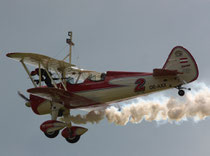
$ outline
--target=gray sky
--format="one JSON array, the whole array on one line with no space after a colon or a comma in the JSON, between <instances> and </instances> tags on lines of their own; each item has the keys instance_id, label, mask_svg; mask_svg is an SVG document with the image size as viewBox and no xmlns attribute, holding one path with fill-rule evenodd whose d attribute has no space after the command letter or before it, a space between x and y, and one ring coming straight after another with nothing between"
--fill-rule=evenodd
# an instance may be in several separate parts
<instances>
[{"instance_id":1,"label":"gray sky","mask_svg":"<svg viewBox=\"0 0 210 156\"><path fill-rule=\"evenodd\" d=\"M89 124L83 126L88 128L89 130L81 139L78 144L68 144L60 135L54 139L49 139L45 137L39 129L40 124L50 118L50 116L37 116L29 109L24 106L24 101L17 96L17 90L24 92L32 86L23 69L20 64L5 57L5 53L14 51L27 52L35 52L62 59L69 49L61 50L66 46L65 39L69 30L73 31L73 39L76 45L73 49L73 63L87 69L99 71L115 70L134 71L146 71L151 72L153 68L162 67L169 53L174 46L181 45L188 49L194 56L199 66L200 74L198 81L209 84L209 66L210 48L209 44L210 38L210 0L204 0L128 0L61 0L57 1L53 0L0 0L0 63L1 79L0 83L1 89L1 98L0 121L1 125L0 142L0 154L3 155L73 155L75 156L86 155L90 156L97 155L105 156L110 155L152 156L156 155L187 156L185 155L194 156L200 155L205 156L209 156L210 152L209 144L210 136L209 134L210 124L209 118L196 124L192 121L175 124L167 124L159 125L155 122L150 123L145 121L139 124L129 124L125 126L118 126L111 124L104 120L98 124L93 125ZM174 89L171 93L175 96L178 92Z\"/></svg>"}]
</instances>

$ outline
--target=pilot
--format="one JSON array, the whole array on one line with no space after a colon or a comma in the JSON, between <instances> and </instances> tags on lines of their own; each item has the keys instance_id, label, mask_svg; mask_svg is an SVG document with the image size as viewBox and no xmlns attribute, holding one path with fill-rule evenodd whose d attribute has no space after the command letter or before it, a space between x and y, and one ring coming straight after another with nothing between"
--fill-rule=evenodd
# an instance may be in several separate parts
<instances>
[{"instance_id":1,"label":"pilot","mask_svg":"<svg viewBox=\"0 0 210 156\"><path fill-rule=\"evenodd\" d=\"M54 87L52 84L51 80L47 72L45 71L47 70L45 70L41 68L40 67L41 77L41 81L44 81L47 86L50 87ZM33 76L38 75L39 77L39 68L36 68L35 70L31 72L31 76ZM38 85L39 81L39 80L35 80L35 81ZM51 75L52 75L50 71L49 73Z\"/></svg>"},{"instance_id":2,"label":"pilot","mask_svg":"<svg viewBox=\"0 0 210 156\"><path fill-rule=\"evenodd\" d=\"M101 74L101 79L102 81L105 80L106 74L104 73Z\"/></svg>"}]
</instances>

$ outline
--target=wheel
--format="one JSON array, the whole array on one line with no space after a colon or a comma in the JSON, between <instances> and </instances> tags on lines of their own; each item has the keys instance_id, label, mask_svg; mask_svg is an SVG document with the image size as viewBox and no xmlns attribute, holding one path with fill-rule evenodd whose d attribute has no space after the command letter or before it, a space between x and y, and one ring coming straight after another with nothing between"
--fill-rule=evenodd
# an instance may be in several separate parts
<instances>
[{"instance_id":1,"label":"wheel","mask_svg":"<svg viewBox=\"0 0 210 156\"><path fill-rule=\"evenodd\" d=\"M45 136L47 136L49 138L54 138L59 134L59 130L57 130L53 132L44 132Z\"/></svg>"},{"instance_id":2,"label":"wheel","mask_svg":"<svg viewBox=\"0 0 210 156\"><path fill-rule=\"evenodd\" d=\"M184 90L179 90L178 93L180 96L184 96L185 92Z\"/></svg>"},{"instance_id":3,"label":"wheel","mask_svg":"<svg viewBox=\"0 0 210 156\"><path fill-rule=\"evenodd\" d=\"M77 136L71 137L66 138L66 141L70 143L75 143L79 141L80 137L80 135L75 135Z\"/></svg>"}]
</instances>

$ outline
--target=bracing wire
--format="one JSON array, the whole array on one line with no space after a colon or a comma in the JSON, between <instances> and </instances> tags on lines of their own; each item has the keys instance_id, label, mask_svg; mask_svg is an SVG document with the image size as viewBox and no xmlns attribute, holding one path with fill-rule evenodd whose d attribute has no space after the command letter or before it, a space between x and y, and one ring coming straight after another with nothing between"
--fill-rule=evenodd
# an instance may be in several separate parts
<instances>
[{"instance_id":1,"label":"bracing wire","mask_svg":"<svg viewBox=\"0 0 210 156\"><path fill-rule=\"evenodd\" d=\"M68 45L66 45L66 46L61 49L61 50L57 52L55 56L54 55L55 58L59 56L61 53L62 52L66 49Z\"/></svg>"}]
</instances>

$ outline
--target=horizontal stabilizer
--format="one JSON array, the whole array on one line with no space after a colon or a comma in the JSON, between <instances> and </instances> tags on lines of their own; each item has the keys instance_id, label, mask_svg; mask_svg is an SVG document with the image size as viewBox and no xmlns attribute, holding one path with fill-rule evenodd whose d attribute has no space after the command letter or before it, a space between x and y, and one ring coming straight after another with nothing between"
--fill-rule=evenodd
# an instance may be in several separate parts
<instances>
[{"instance_id":1,"label":"horizontal stabilizer","mask_svg":"<svg viewBox=\"0 0 210 156\"><path fill-rule=\"evenodd\" d=\"M176 71L178 70L174 70L160 69L153 69L153 76L157 77L160 76L176 76L177 74L181 74L183 73Z\"/></svg>"}]
</instances>

